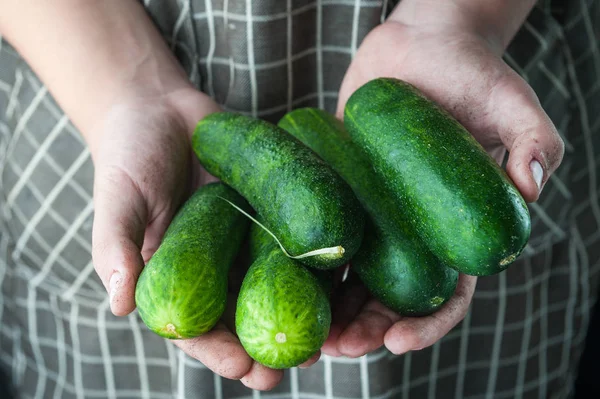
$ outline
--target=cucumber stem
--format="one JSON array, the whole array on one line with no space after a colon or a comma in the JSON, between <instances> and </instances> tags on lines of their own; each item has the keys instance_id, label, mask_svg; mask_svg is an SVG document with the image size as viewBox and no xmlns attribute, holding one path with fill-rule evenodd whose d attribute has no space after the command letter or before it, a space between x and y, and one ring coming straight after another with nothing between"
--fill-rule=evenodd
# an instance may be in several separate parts
<instances>
[{"instance_id":1,"label":"cucumber stem","mask_svg":"<svg viewBox=\"0 0 600 399\"><path fill-rule=\"evenodd\" d=\"M273 237L285 255L290 258L295 259L300 259L315 256L321 255L325 255L332 259L337 259L342 257L345 253L345 249L340 245L332 247L322 248L310 251L306 253L294 256L288 253L279 240L272 232L257 220L250 215L242 209L227 199L220 196L216 196L225 201L247 217L268 233L272 237Z\"/></svg>"},{"instance_id":2,"label":"cucumber stem","mask_svg":"<svg viewBox=\"0 0 600 399\"><path fill-rule=\"evenodd\" d=\"M502 266L506 266L510 264L517 258L518 254L517 252L506 257L499 262L500 265Z\"/></svg>"},{"instance_id":3,"label":"cucumber stem","mask_svg":"<svg viewBox=\"0 0 600 399\"><path fill-rule=\"evenodd\" d=\"M163 330L172 335L173 335L179 339L183 338L177 331L177 330L174 324L170 323L168 323Z\"/></svg>"}]
</instances>

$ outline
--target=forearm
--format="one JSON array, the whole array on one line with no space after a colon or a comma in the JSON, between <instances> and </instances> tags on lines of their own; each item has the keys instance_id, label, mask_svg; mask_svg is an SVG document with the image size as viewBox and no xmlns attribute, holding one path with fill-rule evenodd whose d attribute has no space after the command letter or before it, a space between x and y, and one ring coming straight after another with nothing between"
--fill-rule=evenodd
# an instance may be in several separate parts
<instances>
[{"instance_id":1,"label":"forearm","mask_svg":"<svg viewBox=\"0 0 600 399\"><path fill-rule=\"evenodd\" d=\"M188 85L187 78L142 7L136 0L53 0L49 1L29 0L5 0L0 3L0 31L32 67L73 122L83 134L89 145L93 147L97 138L93 137L94 126L111 105L131 97L161 96Z\"/></svg>"},{"instance_id":2,"label":"forearm","mask_svg":"<svg viewBox=\"0 0 600 399\"><path fill-rule=\"evenodd\" d=\"M425 24L433 26L444 25L454 27L471 29L483 36L501 50L506 48L523 23L535 4L537 0L402 0L389 18L408 24Z\"/></svg>"}]
</instances>

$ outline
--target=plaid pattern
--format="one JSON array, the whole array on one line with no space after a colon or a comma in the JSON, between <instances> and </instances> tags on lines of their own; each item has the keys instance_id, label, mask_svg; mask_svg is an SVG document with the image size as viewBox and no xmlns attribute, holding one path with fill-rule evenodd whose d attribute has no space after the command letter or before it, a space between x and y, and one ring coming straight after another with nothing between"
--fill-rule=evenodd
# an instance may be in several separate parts
<instances>
[{"instance_id":1,"label":"plaid pattern","mask_svg":"<svg viewBox=\"0 0 600 399\"><path fill-rule=\"evenodd\" d=\"M600 215L598 167L600 160L600 2L592 0L561 2L547 0L539 3L507 52L506 61L530 82L567 143L564 163L546 187L539 202L531 206L534 233L525 254L505 273L480 279L472 306L464 321L433 347L398 357L381 350L358 359L324 357L309 370L289 369L282 383L271 393L252 392L240 383L222 379L145 328L136 313L120 319L110 314L107 296L91 264L92 182L94 169L84 142L43 86L20 57L0 38L0 363L7 370L20 397L27 398L340 398L568 398L600 275ZM274 121L294 107L315 106L334 111L342 76L363 37L392 9L394 1L346 0L229 1L225 0L143 1L194 83L228 109Z\"/></svg>"}]
</instances>

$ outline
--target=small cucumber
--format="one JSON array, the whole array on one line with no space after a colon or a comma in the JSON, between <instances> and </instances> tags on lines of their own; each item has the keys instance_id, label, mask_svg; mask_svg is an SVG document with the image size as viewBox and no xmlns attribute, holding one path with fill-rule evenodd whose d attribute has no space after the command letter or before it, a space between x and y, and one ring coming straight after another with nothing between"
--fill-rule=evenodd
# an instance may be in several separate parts
<instances>
[{"instance_id":1,"label":"small cucumber","mask_svg":"<svg viewBox=\"0 0 600 399\"><path fill-rule=\"evenodd\" d=\"M221 198L225 198L246 211L251 211L245 200L231 188L222 183L211 183L200 188L187 200L174 217L165 234L158 249L142 271L136 286L135 299L138 311L144 323L157 334L166 338L180 339L197 337L209 331L218 321L225 309L227 298L227 275L248 230L249 219Z\"/></svg>"},{"instance_id":2,"label":"small cucumber","mask_svg":"<svg viewBox=\"0 0 600 399\"><path fill-rule=\"evenodd\" d=\"M403 315L418 316L432 313L440 308L454 293L458 278L458 272L445 266L431 252L403 218L396 194L385 187L378 177L359 147L352 142L342 123L332 115L322 110L314 108L302 108L290 112L281 119L279 125L297 138L314 151L335 169L350 185L368 214L365 236L361 247L351 261L352 267L370 292L381 302L391 309Z\"/></svg>"},{"instance_id":3,"label":"small cucumber","mask_svg":"<svg viewBox=\"0 0 600 399\"><path fill-rule=\"evenodd\" d=\"M324 162L310 150L283 130L268 122L232 113L222 112L209 115L198 123L192 138L193 149L206 170L238 191L262 217L266 226L276 235L288 253L295 256L324 248L338 248L337 252L302 258L301 262L317 268L330 269L346 263L356 252L362 240L364 227L364 212L349 186Z\"/></svg>"},{"instance_id":4,"label":"small cucumber","mask_svg":"<svg viewBox=\"0 0 600 399\"><path fill-rule=\"evenodd\" d=\"M238 298L235 318L237 335L248 354L256 361L270 368L279 369L294 367L306 361L319 350L327 338L331 323L331 311L327 292L317 277L302 264L286 256L272 238L259 227L254 225L251 230L251 249L252 263L243 281Z\"/></svg>"},{"instance_id":5,"label":"small cucumber","mask_svg":"<svg viewBox=\"0 0 600 399\"><path fill-rule=\"evenodd\" d=\"M369 81L352 94L345 107L344 123L352 139L364 152L369 162L388 190L397 193L403 212L417 233L443 263L465 274L481 276L495 274L505 270L522 252L530 236L530 216L525 202L502 168L493 160L466 129L445 111L410 84L391 78L380 78Z\"/></svg>"},{"instance_id":6,"label":"small cucumber","mask_svg":"<svg viewBox=\"0 0 600 399\"><path fill-rule=\"evenodd\" d=\"M391 232L367 221L367 234L360 249L352 261L352 267L373 296L389 308L404 316L425 316L433 313L441 308L454 294L458 281L458 271L445 266L422 244L412 241L413 237L409 235L404 236Z\"/></svg>"}]
</instances>

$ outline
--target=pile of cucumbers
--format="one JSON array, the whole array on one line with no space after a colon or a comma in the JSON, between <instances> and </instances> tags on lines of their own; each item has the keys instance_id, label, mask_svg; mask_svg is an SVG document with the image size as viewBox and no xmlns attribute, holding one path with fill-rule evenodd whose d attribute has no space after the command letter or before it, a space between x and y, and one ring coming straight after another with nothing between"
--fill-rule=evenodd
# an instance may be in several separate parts
<instances>
[{"instance_id":1,"label":"pile of cucumbers","mask_svg":"<svg viewBox=\"0 0 600 399\"><path fill-rule=\"evenodd\" d=\"M238 294L235 317L236 334L251 358L271 368L290 368L305 362L320 349L329 333L331 321L330 295L332 270L349 263L372 295L392 310L406 316L423 316L435 312L453 296L460 273L482 277L502 272L520 255L530 236L530 218L527 205L502 168L485 151L464 127L410 84L393 78L378 78L367 83L354 92L346 104L343 122L321 109L299 108L282 117L278 125L230 112L213 113L198 123L191 144L202 166L221 181L199 188L177 212L159 248L141 273L136 289L136 304L142 320L153 332L170 339L194 338L211 330L222 316L227 301L228 271L248 238L251 263Z\"/></svg>"}]
</instances>

